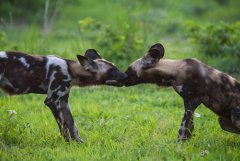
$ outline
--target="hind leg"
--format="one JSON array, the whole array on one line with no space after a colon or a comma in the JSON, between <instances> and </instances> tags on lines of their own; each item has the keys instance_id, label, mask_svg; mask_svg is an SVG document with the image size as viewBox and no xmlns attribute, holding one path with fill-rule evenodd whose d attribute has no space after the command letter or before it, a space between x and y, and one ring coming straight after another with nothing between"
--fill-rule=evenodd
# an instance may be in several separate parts
<instances>
[{"instance_id":1,"label":"hind leg","mask_svg":"<svg viewBox=\"0 0 240 161\"><path fill-rule=\"evenodd\" d=\"M219 120L220 127L224 130L229 132L236 133L240 134L240 130L235 126L230 118L220 117L219 116L218 122Z\"/></svg>"},{"instance_id":2,"label":"hind leg","mask_svg":"<svg viewBox=\"0 0 240 161\"><path fill-rule=\"evenodd\" d=\"M236 128L237 130L236 131L238 132L234 132L240 134L240 108L235 108L231 110L231 119L233 124Z\"/></svg>"},{"instance_id":3,"label":"hind leg","mask_svg":"<svg viewBox=\"0 0 240 161\"><path fill-rule=\"evenodd\" d=\"M219 123L222 129L229 132L240 134L240 110L239 108L235 108L231 110L231 118L221 117L219 117Z\"/></svg>"}]
</instances>

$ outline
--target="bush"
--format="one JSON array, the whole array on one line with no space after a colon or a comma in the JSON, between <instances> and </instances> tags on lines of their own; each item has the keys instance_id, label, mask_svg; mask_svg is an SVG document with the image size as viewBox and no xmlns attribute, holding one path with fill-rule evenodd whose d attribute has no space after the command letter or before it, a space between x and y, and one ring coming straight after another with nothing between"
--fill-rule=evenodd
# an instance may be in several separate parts
<instances>
[{"instance_id":1,"label":"bush","mask_svg":"<svg viewBox=\"0 0 240 161\"><path fill-rule=\"evenodd\" d=\"M96 44L100 49L104 51L104 55L106 58L110 58L112 61L112 55L114 54L115 61L121 60L122 61L127 60L127 61L131 60L136 59L136 54L143 54L142 51L144 51L143 46L143 36L141 32L138 31L140 31L139 26L138 22L128 22L116 29L107 25L101 23L89 17L79 21L79 23L80 31L85 38Z\"/></svg>"},{"instance_id":2,"label":"bush","mask_svg":"<svg viewBox=\"0 0 240 161\"><path fill-rule=\"evenodd\" d=\"M217 25L208 25L204 26L195 24L197 23L190 22L189 24L188 22L187 36L191 38L195 44L196 43L199 47L200 51L201 51L205 54L210 56L225 55L232 55L237 57L240 58L240 22L238 22L234 24L221 23Z\"/></svg>"},{"instance_id":3,"label":"bush","mask_svg":"<svg viewBox=\"0 0 240 161\"><path fill-rule=\"evenodd\" d=\"M193 40L193 41L199 49L204 55L203 59L204 59L209 63L217 68L229 73L234 74L240 74L240 63L239 65L240 59L240 22L234 23L236 24L231 24L221 23L217 25L208 25L204 26L195 24L197 23L190 22L189 24L188 22L187 32L187 36Z\"/></svg>"}]
</instances>

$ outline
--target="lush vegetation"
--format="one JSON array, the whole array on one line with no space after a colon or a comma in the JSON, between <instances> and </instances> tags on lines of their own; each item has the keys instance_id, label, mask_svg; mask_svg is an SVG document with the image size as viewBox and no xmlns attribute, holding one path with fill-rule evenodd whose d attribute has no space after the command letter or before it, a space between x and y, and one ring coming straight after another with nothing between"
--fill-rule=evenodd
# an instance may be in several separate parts
<instances>
[{"instance_id":1,"label":"lush vegetation","mask_svg":"<svg viewBox=\"0 0 240 161\"><path fill-rule=\"evenodd\" d=\"M184 0L180 1L170 0L131 1L127 0L113 0L91 1L87 0L65 1L61 0L47 1L32 1L28 0L23 2L12 0L0 1L0 50L19 50L24 52L44 55L52 54L75 60L77 53L83 54L87 48L95 48L107 59L114 62L123 72L131 62L144 54L149 46L160 41L166 48L165 58L174 59L180 59L188 57L195 57L240 79L240 44L239 13L240 0L216 0L210 1L204 0L200 1ZM240 159L239 148L239 136L221 130L214 114L202 106L196 112L200 115L195 115L195 134L190 141L183 143L176 143L177 132L184 112L182 99L171 89L160 88L153 85L141 85L134 87L125 87L119 88L102 86L98 87L72 88L70 100L71 109L81 136L85 140L85 144L65 143L58 131L57 125L49 109L43 105L44 95L29 95L10 97L0 93L0 160L236 160Z\"/></svg>"},{"instance_id":2,"label":"lush vegetation","mask_svg":"<svg viewBox=\"0 0 240 161\"><path fill-rule=\"evenodd\" d=\"M240 38L239 40L240 32L240 21L235 24L231 24L221 23L217 26L213 24L204 26L200 26L191 22L191 23L188 24L188 36L199 46L199 50L207 57L213 59L217 57L223 59L223 61L217 61L222 67L219 66L222 70L227 71L231 73L240 73L239 66L240 68Z\"/></svg>"}]
</instances>

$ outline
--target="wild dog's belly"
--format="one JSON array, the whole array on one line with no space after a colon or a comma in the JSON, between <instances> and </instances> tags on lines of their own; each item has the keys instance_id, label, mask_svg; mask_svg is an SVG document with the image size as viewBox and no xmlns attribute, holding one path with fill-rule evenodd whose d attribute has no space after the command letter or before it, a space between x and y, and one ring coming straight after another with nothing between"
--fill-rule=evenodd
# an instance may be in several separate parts
<instances>
[{"instance_id":1,"label":"wild dog's belly","mask_svg":"<svg viewBox=\"0 0 240 161\"><path fill-rule=\"evenodd\" d=\"M202 103L208 108L212 111L218 115L222 117L230 117L231 115L231 105L229 103L222 101L217 100L216 98L210 97L209 98L208 96L204 98Z\"/></svg>"},{"instance_id":2,"label":"wild dog's belly","mask_svg":"<svg viewBox=\"0 0 240 161\"><path fill-rule=\"evenodd\" d=\"M207 93L206 98L208 99L203 100L203 104L220 116L225 117L230 117L231 110L240 106L240 94L237 92L229 90L216 88L217 89L213 89Z\"/></svg>"},{"instance_id":3,"label":"wild dog's belly","mask_svg":"<svg viewBox=\"0 0 240 161\"><path fill-rule=\"evenodd\" d=\"M2 70L0 74L1 75L0 80L0 87L1 89L9 94L17 94L34 93L45 94L47 90L47 80L45 79L46 75L44 66L40 64L30 65L28 67L24 66L18 62L14 61L10 61L12 62L7 62L1 63Z\"/></svg>"},{"instance_id":4,"label":"wild dog's belly","mask_svg":"<svg viewBox=\"0 0 240 161\"><path fill-rule=\"evenodd\" d=\"M19 94L32 93L36 93L43 94L47 92L47 88L46 87L47 83L40 75L42 74L30 75L28 72L20 74L12 73L11 74L10 78L7 74L1 78L0 83L0 88L2 89L9 94Z\"/></svg>"}]
</instances>

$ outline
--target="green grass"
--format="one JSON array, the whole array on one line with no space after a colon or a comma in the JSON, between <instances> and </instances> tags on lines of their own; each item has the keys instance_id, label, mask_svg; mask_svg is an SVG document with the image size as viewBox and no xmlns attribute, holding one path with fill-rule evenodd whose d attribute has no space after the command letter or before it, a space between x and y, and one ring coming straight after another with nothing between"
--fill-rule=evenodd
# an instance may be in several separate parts
<instances>
[{"instance_id":1,"label":"green grass","mask_svg":"<svg viewBox=\"0 0 240 161\"><path fill-rule=\"evenodd\" d=\"M43 105L44 96L40 95L30 95L10 97L6 96L1 96L1 102L0 137L1 135L0 145L1 149L0 156L2 160L205 160L237 160L240 156L239 152L240 142L239 136L221 130L217 121L217 117L213 113L201 106L196 112L200 114L200 117L195 117L195 134L190 141L182 143L177 143L177 133L184 111L182 100L171 88L160 88L153 85L141 85L136 87L126 88L117 88L104 86L85 88L73 88L70 99L71 110L78 128L81 136L86 142L82 144L74 143L67 144L60 135L57 125L49 109ZM18 113L10 115L9 110L13 110ZM205 152L203 156L200 154Z\"/></svg>"},{"instance_id":2,"label":"green grass","mask_svg":"<svg viewBox=\"0 0 240 161\"><path fill-rule=\"evenodd\" d=\"M80 144L74 142L66 143L59 133L58 127L51 112L44 104L45 95L27 95L10 97L0 92L0 160L25 160L65 160L97 160L101 161L124 160L167 160L171 161L184 160L201 160L220 161L239 160L240 137L234 134L223 131L219 125L215 114L202 105L195 111L201 115L195 118L195 130L194 135L188 142L177 143L177 135L184 112L183 101L171 88L160 88L154 85L140 85L128 88L124 87L120 88L104 86L96 86L72 89L69 102L73 116L81 137L86 143ZM141 53L130 49L131 59L123 60L116 60L116 64L123 72L132 61L145 53L150 45L157 42L163 43L166 49L165 58L178 59L193 57L206 61L209 65L218 66L221 61L225 63L224 67L231 66L230 58L206 58L196 50L195 46L186 39L184 26L186 21L193 20L201 24L205 24L211 22L216 24L220 21L234 22L239 19L239 0L230 0L228 5L221 6L215 1L193 1L187 0L179 1L171 0L131 1L123 0L119 1L113 0L94 1L84 0L71 2L65 2L58 17L54 22L51 31L47 37L43 37L41 24L18 24L6 26L0 26L0 30L5 32L8 36L7 45L1 48L0 50L16 50L43 55L52 54L75 60L76 54L82 53L89 48L96 48L104 57L108 56L110 61L115 60L116 56L114 52L110 55L106 55L104 51L110 49L105 46L99 47L94 40L85 38L89 36L79 32L78 21L89 16L101 23L109 26L116 31L124 29L124 25L131 22L137 28L127 30L126 32L134 32L142 34L144 42L141 47ZM17 114L11 114L14 110Z\"/></svg>"}]
</instances>

